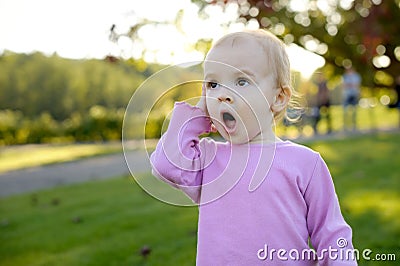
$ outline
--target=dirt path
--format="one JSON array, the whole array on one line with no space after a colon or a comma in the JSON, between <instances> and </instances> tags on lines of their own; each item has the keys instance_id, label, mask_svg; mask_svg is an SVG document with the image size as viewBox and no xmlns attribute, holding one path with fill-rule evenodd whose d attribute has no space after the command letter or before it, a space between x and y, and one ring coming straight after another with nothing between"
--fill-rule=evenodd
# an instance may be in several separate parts
<instances>
[{"instance_id":1,"label":"dirt path","mask_svg":"<svg viewBox=\"0 0 400 266\"><path fill-rule=\"evenodd\" d=\"M62 185L92 180L102 179L129 174L129 170L122 153L100 156L64 163L50 165L25 169L8 172L0 174L0 197L4 197L16 194L31 192L42 189L55 187ZM151 170L145 151L132 151L126 154L128 159L135 162L134 167L136 172L143 172Z\"/></svg>"}]
</instances>

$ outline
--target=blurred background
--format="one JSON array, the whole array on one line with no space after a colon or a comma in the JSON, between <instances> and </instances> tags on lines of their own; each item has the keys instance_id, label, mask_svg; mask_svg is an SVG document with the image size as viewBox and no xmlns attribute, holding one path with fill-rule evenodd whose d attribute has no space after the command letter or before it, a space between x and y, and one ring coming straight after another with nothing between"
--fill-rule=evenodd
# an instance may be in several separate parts
<instances>
[{"instance_id":1,"label":"blurred background","mask_svg":"<svg viewBox=\"0 0 400 266\"><path fill-rule=\"evenodd\" d=\"M111 180L77 184L45 190L18 191L23 186L16 183L14 196L7 192L8 180L18 180L18 175L26 175L27 181L33 168L96 157L121 154L122 125L126 108L136 89L149 77L170 65L203 60L213 41L227 33L247 29L266 28L285 42L292 67L293 86L302 96L302 110L288 110L290 116L302 118L296 122L285 120L276 127L277 134L283 138L294 139L319 151L326 159L334 177L345 218L353 226L356 247L372 249L376 253L395 254L400 261L400 171L399 167L400 87L400 0L192 0L150 1L128 0L102 1L0 0L0 181L5 192L0 201L0 265L193 265L195 254L196 210L163 205L145 194L136 185L126 186L128 174L110 173ZM190 91L184 86L164 96L161 102L153 106L149 116L145 113L137 115L146 116L145 137L150 140L159 138L165 121L175 100L199 95L200 87ZM347 98L346 74L351 69L359 81L354 98ZM138 149L135 140L140 141L143 136L139 129L131 134L133 151ZM161 233L163 226L177 226L181 228ZM361 265L381 265L376 261L362 260ZM393 260L380 263L384 265L397 265ZM86 243L100 243L96 248ZM189 80L192 74L182 72ZM154 91L148 90L149 99ZM66 262L57 261L61 256Z\"/></svg>"}]
</instances>

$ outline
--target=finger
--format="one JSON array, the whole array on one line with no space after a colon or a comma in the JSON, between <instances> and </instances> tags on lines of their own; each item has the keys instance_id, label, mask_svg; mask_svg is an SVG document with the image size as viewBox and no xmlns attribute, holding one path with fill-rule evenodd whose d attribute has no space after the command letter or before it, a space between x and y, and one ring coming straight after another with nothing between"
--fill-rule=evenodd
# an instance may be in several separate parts
<instances>
[{"instance_id":1,"label":"finger","mask_svg":"<svg viewBox=\"0 0 400 266\"><path fill-rule=\"evenodd\" d=\"M214 124L211 124L211 132L216 133L217 131L217 129Z\"/></svg>"}]
</instances>

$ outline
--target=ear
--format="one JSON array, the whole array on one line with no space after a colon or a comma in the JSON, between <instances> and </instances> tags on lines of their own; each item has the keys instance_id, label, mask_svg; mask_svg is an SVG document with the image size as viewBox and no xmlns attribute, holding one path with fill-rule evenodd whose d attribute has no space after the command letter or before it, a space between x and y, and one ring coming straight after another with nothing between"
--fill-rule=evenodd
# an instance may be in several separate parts
<instances>
[{"instance_id":1,"label":"ear","mask_svg":"<svg viewBox=\"0 0 400 266\"><path fill-rule=\"evenodd\" d=\"M275 114L280 112L285 109L291 97L291 89L287 86L280 88L277 89L277 93L275 95L274 100L271 106L271 109Z\"/></svg>"}]
</instances>

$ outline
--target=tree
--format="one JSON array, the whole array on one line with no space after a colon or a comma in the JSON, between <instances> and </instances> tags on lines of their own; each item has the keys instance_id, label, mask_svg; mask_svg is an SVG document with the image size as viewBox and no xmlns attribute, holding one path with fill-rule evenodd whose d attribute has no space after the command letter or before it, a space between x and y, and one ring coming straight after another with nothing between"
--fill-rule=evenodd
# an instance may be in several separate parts
<instances>
[{"instance_id":1,"label":"tree","mask_svg":"<svg viewBox=\"0 0 400 266\"><path fill-rule=\"evenodd\" d=\"M261 28L266 28L283 39L287 44L295 43L307 49L324 57L328 65L333 66L336 74L341 74L345 68L353 66L362 74L364 85L371 87L378 86L392 86L393 78L400 74L400 28L396 21L400 16L400 0L311 0L305 1L285 0L191 0L200 7L200 12L205 12L207 5L218 5L225 9L231 5L236 5L238 10L237 20L231 23L244 22L242 23L257 22ZM146 21L132 26L131 31L125 35L138 38L137 32L139 28L150 23L161 23L157 22ZM175 24L179 26L177 22L182 11L179 11Z\"/></svg>"},{"instance_id":2,"label":"tree","mask_svg":"<svg viewBox=\"0 0 400 266\"><path fill-rule=\"evenodd\" d=\"M332 0L328 1L314 0L303 1L287 0L271 0L213 1L209 3L193 0L203 7L210 4L217 4L226 6L234 2L239 4L239 19L243 19L247 22L251 20L256 20L262 28L267 28L284 39L286 43L295 43L311 51L323 56L328 64L335 66L336 73L340 73L345 68L353 66L362 74L364 85L371 86L377 85L391 86L394 77L400 74L400 28L395 21L400 17L400 0L387 1L375 0Z\"/></svg>"}]
</instances>

